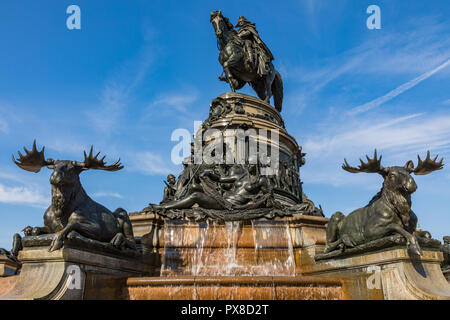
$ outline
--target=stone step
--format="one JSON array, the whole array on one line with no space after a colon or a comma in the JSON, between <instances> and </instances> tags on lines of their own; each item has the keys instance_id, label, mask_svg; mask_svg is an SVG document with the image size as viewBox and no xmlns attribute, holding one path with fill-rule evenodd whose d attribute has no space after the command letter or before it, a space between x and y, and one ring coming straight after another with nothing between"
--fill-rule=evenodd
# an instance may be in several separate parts
<instances>
[{"instance_id":1,"label":"stone step","mask_svg":"<svg viewBox=\"0 0 450 320\"><path fill-rule=\"evenodd\" d=\"M124 296L131 300L337 300L345 298L341 281L333 278L309 277L302 276L288 277L256 277L250 276L234 277L201 277L178 276L174 277L135 277L127 279Z\"/></svg>"}]
</instances>

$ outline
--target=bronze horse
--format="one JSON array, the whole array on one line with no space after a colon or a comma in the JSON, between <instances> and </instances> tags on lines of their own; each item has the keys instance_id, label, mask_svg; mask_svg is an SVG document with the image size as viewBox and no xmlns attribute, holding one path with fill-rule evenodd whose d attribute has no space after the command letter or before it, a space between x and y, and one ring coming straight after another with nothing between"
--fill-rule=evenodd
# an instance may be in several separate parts
<instances>
[{"instance_id":1,"label":"bronze horse","mask_svg":"<svg viewBox=\"0 0 450 320\"><path fill-rule=\"evenodd\" d=\"M260 77L257 71L259 66L248 62L248 58L245 53L243 40L238 35L232 24L230 23L228 18L224 17L220 11L213 11L210 20L214 28L217 39L218 48L220 52L219 57L219 61L223 67L223 71L226 77L219 77L219 79L228 82L233 93L238 89L241 89L247 82L254 89L260 99L264 100L269 103L272 96L274 97L274 106L280 113L282 109L283 93L283 84L281 76L275 69L271 61L267 67L268 72Z\"/></svg>"}]
</instances>

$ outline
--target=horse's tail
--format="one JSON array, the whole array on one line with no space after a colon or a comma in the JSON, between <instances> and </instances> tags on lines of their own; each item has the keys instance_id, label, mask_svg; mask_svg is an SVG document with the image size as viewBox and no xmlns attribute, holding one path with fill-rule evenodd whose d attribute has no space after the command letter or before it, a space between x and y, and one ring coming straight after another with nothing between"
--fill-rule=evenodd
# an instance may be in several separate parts
<instances>
[{"instance_id":1,"label":"horse's tail","mask_svg":"<svg viewBox=\"0 0 450 320\"><path fill-rule=\"evenodd\" d=\"M274 99L274 104L277 111L281 112L282 108L283 96L283 82L281 76L278 71L275 70L276 75L272 84L272 91Z\"/></svg>"}]
</instances>

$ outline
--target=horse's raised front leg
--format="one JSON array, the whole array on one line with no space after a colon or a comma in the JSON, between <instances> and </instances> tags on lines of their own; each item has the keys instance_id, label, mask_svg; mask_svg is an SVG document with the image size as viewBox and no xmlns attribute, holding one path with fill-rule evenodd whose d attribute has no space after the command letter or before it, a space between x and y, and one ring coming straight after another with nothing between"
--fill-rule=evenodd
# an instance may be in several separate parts
<instances>
[{"instance_id":1,"label":"horse's raised front leg","mask_svg":"<svg viewBox=\"0 0 450 320\"><path fill-rule=\"evenodd\" d=\"M231 68L235 66L240 62L243 57L243 54L241 53L233 47L232 46L228 46L224 49L225 51L225 55L223 56L227 57L223 64L223 69L229 84L232 91L233 92L235 92L238 85L238 82L233 76L230 69Z\"/></svg>"}]
</instances>

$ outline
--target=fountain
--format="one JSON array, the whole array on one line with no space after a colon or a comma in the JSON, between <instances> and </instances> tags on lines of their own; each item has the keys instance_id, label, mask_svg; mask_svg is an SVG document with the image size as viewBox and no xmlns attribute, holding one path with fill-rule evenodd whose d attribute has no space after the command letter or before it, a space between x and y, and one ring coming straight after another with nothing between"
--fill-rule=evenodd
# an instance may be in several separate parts
<instances>
[{"instance_id":1,"label":"fountain","mask_svg":"<svg viewBox=\"0 0 450 320\"><path fill-rule=\"evenodd\" d=\"M328 221L314 204L302 191L299 169L304 162L300 147L294 138L286 132L281 115L269 104L247 95L236 93L227 93L212 101L209 117L196 136L202 135L211 127L220 131L238 129L245 125L245 129L276 129L280 135L278 141L265 137L264 144L273 156L275 148L279 153L279 167L285 170L284 175L277 174L263 178L270 183L272 201L255 209L244 209L236 208L221 210L209 209L197 204L191 207L176 208L181 200L165 199L160 206L151 205L139 212L132 213L130 217L136 235L141 237L141 245L147 260L155 266L155 273L150 277L128 278L125 295L131 299L299 299L303 298L320 299L343 299L342 281L338 279L300 275L299 268L302 248L318 243L325 244L325 225ZM210 168L188 164L176 181L181 181L187 172L204 172ZM190 176L192 184L185 189L195 188L195 182L202 184L205 178L199 174ZM231 170L223 170L224 164L212 168L226 177L223 181L228 181ZM260 178L258 174L265 167L258 162L254 182ZM242 177L245 179L250 164L247 156ZM248 155L251 142L243 143L245 149L242 153ZM204 144L205 149L214 144L214 140L207 140ZM236 138L234 150L234 158L239 153ZM229 112L219 113L214 110L220 108ZM250 195L256 201L261 194Z\"/></svg>"},{"instance_id":2,"label":"fountain","mask_svg":"<svg viewBox=\"0 0 450 320\"><path fill-rule=\"evenodd\" d=\"M169 174L161 204L153 204L129 215L121 207L112 212L91 199L81 185L78 175L89 168L116 172L124 167L117 161L110 166L93 154L93 147L83 162L44 158L44 148L39 152L34 142L33 149L12 159L22 169L37 173L43 166L52 169L52 203L45 213L44 227L25 227L23 239L17 235L12 253L5 252L2 277L21 271L20 275L0 278L0 299L56 299L243 300L362 299L450 299L450 286L441 269L445 251L444 269L449 278L450 238L445 239L444 247L427 232L417 229L417 217L411 209L411 194L418 188L411 174L421 175L442 169L443 163L427 156L424 160L419 158L416 167L411 160L403 166L382 167L376 152L358 167L351 167L345 159L343 169L351 173L370 172L381 174L385 181L381 191L370 200L368 205L347 215L337 212L327 219L322 212L303 192L300 169L305 163L305 154L295 138L288 133L281 115L283 92L281 75L274 69L272 53L259 37L254 24L241 16L236 29L220 11L211 12L211 21L217 38L224 75L219 78L229 84L231 90L212 100L209 115L195 134L190 157L183 162L184 168L177 178ZM235 92L247 83L253 87L259 98ZM273 95L274 108L269 102Z\"/></svg>"}]
</instances>

